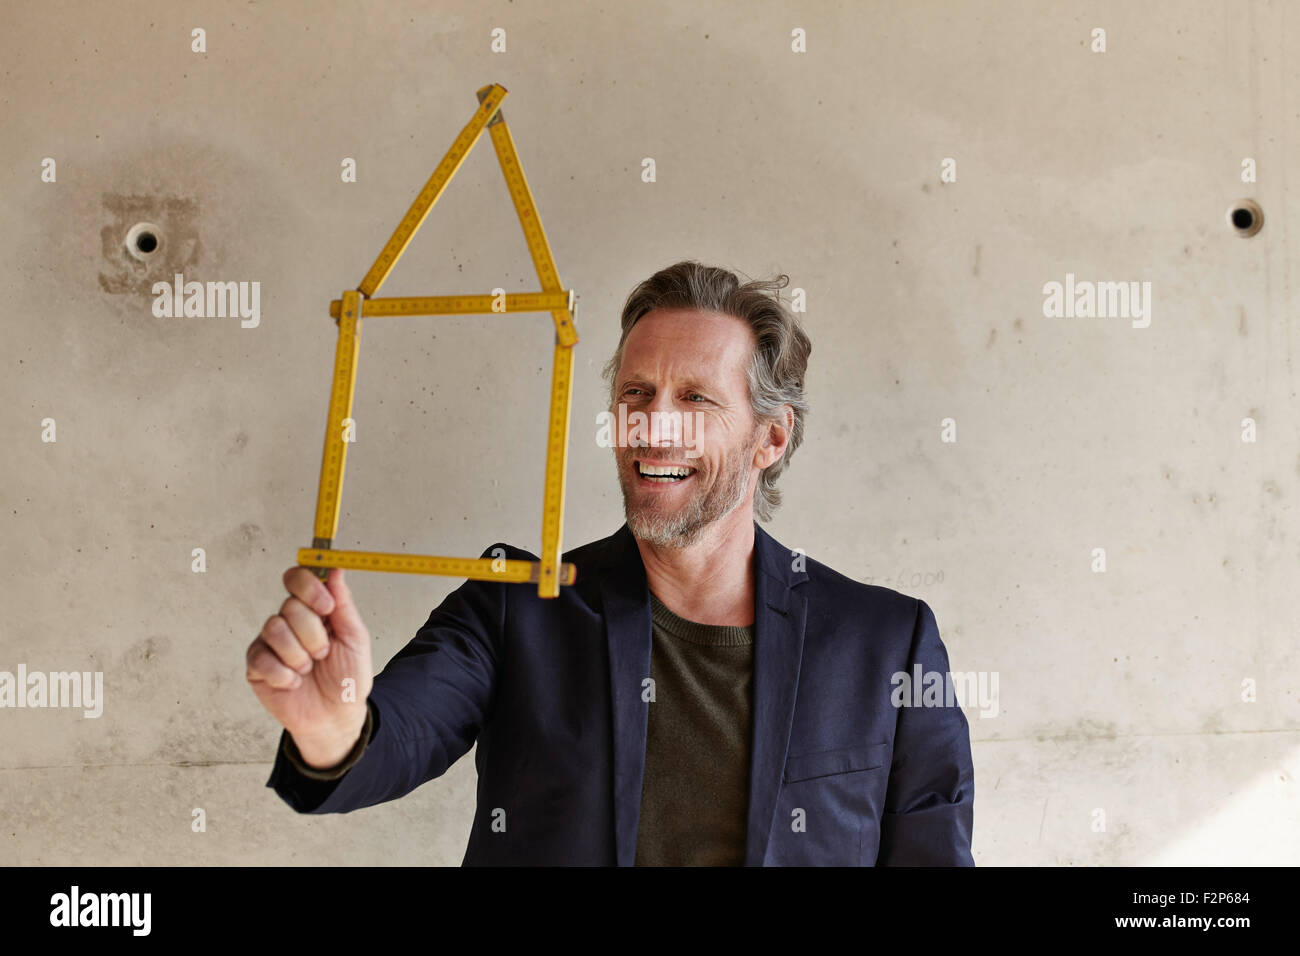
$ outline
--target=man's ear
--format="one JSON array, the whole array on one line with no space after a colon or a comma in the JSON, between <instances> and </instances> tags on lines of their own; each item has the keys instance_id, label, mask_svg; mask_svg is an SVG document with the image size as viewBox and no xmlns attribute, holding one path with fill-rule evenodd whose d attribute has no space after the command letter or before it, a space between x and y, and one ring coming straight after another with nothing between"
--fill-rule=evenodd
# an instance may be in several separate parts
<instances>
[{"instance_id":1,"label":"man's ear","mask_svg":"<svg viewBox=\"0 0 1300 956\"><path fill-rule=\"evenodd\" d=\"M778 420L760 422L758 428L761 434L761 441L755 453L754 465L762 471L779 459L785 452L793 431L794 417L793 407L787 404L783 406L784 421Z\"/></svg>"}]
</instances>

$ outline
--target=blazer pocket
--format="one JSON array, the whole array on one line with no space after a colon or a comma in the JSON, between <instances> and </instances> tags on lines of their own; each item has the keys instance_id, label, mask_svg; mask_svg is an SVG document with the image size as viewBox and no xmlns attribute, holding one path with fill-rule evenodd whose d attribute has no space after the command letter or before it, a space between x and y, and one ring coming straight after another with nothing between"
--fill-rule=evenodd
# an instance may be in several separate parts
<instances>
[{"instance_id":1,"label":"blazer pocket","mask_svg":"<svg viewBox=\"0 0 1300 956\"><path fill-rule=\"evenodd\" d=\"M881 768L885 764L889 750L889 742L882 742L788 757L784 773L784 782L789 783L819 777Z\"/></svg>"}]
</instances>

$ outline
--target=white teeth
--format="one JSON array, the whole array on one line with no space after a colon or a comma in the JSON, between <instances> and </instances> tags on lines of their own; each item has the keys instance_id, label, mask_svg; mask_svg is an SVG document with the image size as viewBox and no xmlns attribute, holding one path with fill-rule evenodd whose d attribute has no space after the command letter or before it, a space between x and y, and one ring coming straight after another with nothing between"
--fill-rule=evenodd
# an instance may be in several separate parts
<instances>
[{"instance_id":1,"label":"white teeth","mask_svg":"<svg viewBox=\"0 0 1300 956\"><path fill-rule=\"evenodd\" d=\"M660 478L664 480L671 480L675 477L686 477L693 473L695 469L683 466L650 465L645 463L638 463L638 468L641 476Z\"/></svg>"}]
</instances>

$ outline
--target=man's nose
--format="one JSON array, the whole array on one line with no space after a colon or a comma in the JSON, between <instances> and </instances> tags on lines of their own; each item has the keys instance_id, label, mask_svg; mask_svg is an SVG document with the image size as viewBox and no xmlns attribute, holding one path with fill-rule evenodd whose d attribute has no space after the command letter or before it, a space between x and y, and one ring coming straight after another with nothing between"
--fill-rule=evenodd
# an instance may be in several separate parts
<instances>
[{"instance_id":1,"label":"man's nose","mask_svg":"<svg viewBox=\"0 0 1300 956\"><path fill-rule=\"evenodd\" d=\"M675 408L671 395L665 390L660 390L648 404L647 411L649 418L649 445L656 447L678 447L682 442L681 412Z\"/></svg>"}]
</instances>

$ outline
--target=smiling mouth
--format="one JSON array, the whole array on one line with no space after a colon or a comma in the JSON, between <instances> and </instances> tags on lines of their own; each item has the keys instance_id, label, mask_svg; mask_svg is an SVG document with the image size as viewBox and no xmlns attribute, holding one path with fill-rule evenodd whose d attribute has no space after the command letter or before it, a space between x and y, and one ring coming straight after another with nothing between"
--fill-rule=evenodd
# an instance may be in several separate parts
<instances>
[{"instance_id":1,"label":"smiling mouth","mask_svg":"<svg viewBox=\"0 0 1300 956\"><path fill-rule=\"evenodd\" d=\"M650 483L661 484L675 483L686 480L694 474L696 469L687 466L677 465L648 463L640 461L634 461L634 467L638 475L642 480Z\"/></svg>"}]
</instances>

